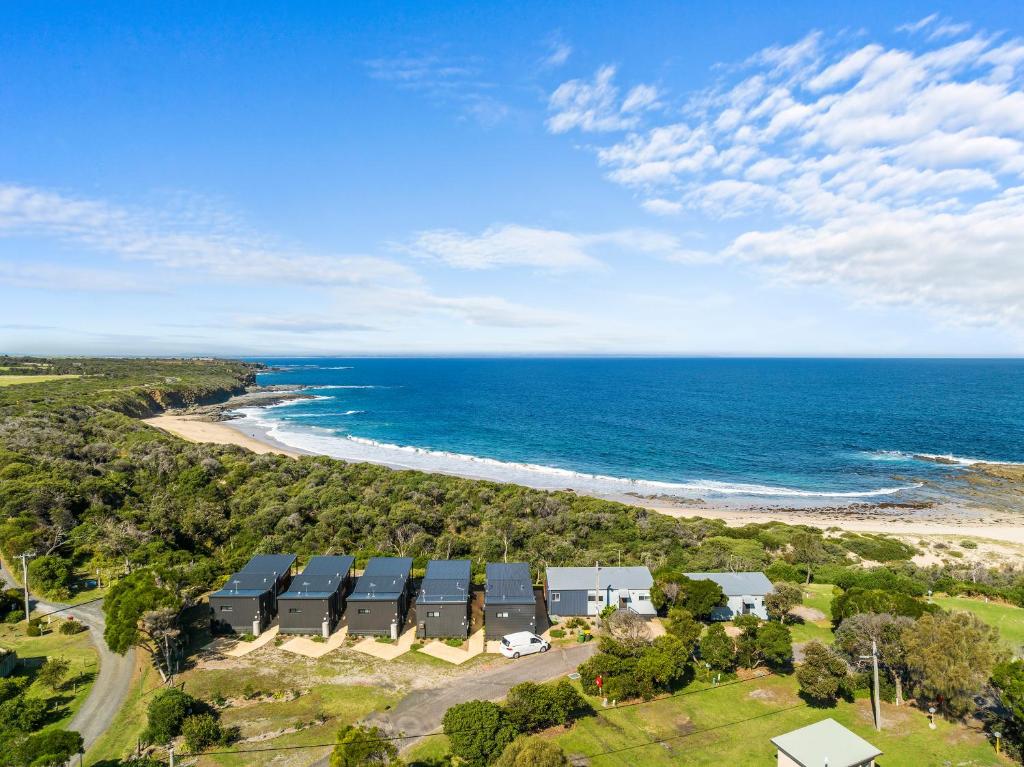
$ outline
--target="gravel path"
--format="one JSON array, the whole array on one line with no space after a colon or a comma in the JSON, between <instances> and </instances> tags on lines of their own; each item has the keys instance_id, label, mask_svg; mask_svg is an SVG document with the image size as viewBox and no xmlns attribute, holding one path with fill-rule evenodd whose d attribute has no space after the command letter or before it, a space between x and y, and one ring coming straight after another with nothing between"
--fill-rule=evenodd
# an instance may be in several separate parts
<instances>
[{"instance_id":1,"label":"gravel path","mask_svg":"<svg viewBox=\"0 0 1024 767\"><path fill-rule=\"evenodd\" d=\"M81 621L89 627L90 637L99 654L99 671L89 696L84 702L68 727L82 734L86 750L108 729L128 695L135 661L135 649L130 650L123 656L111 652L102 637L105 625L101 601L75 607L32 598L33 609L45 612L61 610ZM21 587L4 564L0 562L0 579L12 587Z\"/></svg>"}]
</instances>

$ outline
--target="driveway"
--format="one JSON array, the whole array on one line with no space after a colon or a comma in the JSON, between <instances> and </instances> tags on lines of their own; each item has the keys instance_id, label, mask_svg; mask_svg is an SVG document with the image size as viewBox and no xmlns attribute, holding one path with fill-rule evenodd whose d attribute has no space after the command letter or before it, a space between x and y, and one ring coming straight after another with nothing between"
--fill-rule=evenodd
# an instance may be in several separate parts
<instances>
[{"instance_id":1,"label":"driveway","mask_svg":"<svg viewBox=\"0 0 1024 767\"><path fill-rule=\"evenodd\" d=\"M101 601L70 608L66 605L32 598L33 608L45 612L61 610L81 621L89 627L90 637L99 654L99 671L89 696L84 702L68 727L82 734L86 750L106 731L121 708L128 694L135 662L135 649L130 650L123 656L113 653L107 647L102 635L105 625ZM20 584L15 580L5 564L0 561L0 579L10 586L20 588Z\"/></svg>"},{"instance_id":2,"label":"driveway","mask_svg":"<svg viewBox=\"0 0 1024 767\"><path fill-rule=\"evenodd\" d=\"M430 733L440 731L443 715L451 706L473 700L501 700L512 686L527 681L544 682L570 673L597 651L597 642L580 645L553 649L547 653L524 657L489 670L468 673L452 680L443 687L413 691L390 710L372 715L365 720L365 724L378 726L390 733ZM418 742L420 738L401 741L400 747L403 751ZM329 755L314 763L311 767L328 767Z\"/></svg>"}]
</instances>

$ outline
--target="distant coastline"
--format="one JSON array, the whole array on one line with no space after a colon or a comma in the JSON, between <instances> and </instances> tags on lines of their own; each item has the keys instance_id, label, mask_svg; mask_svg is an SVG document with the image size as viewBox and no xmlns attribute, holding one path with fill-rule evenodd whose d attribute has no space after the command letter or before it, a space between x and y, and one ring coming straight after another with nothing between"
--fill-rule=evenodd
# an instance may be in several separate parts
<instances>
[{"instance_id":1,"label":"distant coastline","mask_svg":"<svg viewBox=\"0 0 1024 767\"><path fill-rule=\"evenodd\" d=\"M750 503L740 504L716 504L694 499L643 496L625 493L591 493L574 491L643 508L676 517L702 517L721 520L732 527L775 520L793 524L802 524L825 529L835 527L858 532L879 532L900 535L964 536L985 538L1024 546L1024 516L1015 519L1013 514L985 508L975 508L947 503L933 506L910 503L887 502L808 505L804 507ZM225 403L205 412L171 413L147 419L145 423L191 441L236 445L262 454L275 453L295 458L304 455L324 455L313 451L298 449L275 439L267 426L248 418L222 418L238 404L251 408L253 402L244 400ZM1024 479L1024 467L980 464L977 468L987 472L991 468L994 476ZM398 463L371 461L398 470L411 468ZM470 479L481 479L468 473L437 472L450 473Z\"/></svg>"}]
</instances>

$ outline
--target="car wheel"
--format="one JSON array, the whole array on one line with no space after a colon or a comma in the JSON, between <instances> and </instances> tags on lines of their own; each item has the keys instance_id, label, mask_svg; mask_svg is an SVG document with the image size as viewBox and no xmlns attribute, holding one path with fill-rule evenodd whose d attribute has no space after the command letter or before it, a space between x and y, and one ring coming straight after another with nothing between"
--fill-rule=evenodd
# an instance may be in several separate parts
<instances>
[{"instance_id":1,"label":"car wheel","mask_svg":"<svg viewBox=\"0 0 1024 767\"><path fill-rule=\"evenodd\" d=\"M517 659L520 657L520 653L518 652L514 652L512 656L513 659Z\"/></svg>"},{"instance_id":2,"label":"car wheel","mask_svg":"<svg viewBox=\"0 0 1024 767\"><path fill-rule=\"evenodd\" d=\"M540 649L540 653L544 653L548 651L549 647L548 645L542 645Z\"/></svg>"}]
</instances>

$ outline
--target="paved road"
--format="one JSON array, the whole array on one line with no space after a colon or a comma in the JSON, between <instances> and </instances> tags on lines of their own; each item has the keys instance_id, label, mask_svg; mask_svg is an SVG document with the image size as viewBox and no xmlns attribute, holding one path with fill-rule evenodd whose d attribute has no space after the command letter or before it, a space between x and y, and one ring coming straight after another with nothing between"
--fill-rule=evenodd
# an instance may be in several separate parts
<instances>
[{"instance_id":1,"label":"paved road","mask_svg":"<svg viewBox=\"0 0 1024 767\"><path fill-rule=\"evenodd\" d=\"M99 654L99 672L89 696L68 726L82 734L86 750L108 729L128 695L135 661L134 648L123 656L111 652L103 639L104 621L101 601L82 606L69 608L65 611L89 626L91 639ZM33 598L33 608L43 612L64 609L68 606L59 603L47 602ZM20 587L4 564L0 562L0 579L11 585Z\"/></svg>"},{"instance_id":2,"label":"paved road","mask_svg":"<svg viewBox=\"0 0 1024 767\"><path fill-rule=\"evenodd\" d=\"M547 653L524 657L489 670L467 673L448 682L444 687L413 691L389 711L372 715L364 723L378 726L390 733L432 733L440 730L443 716L449 707L472 700L497 700L504 698L510 688L519 683L528 681L541 682L563 676L574 671L578 665L591 657L597 650L597 642L551 650ZM402 740L400 748L404 750L418 742L421 738ZM316 761L311 767L328 767L329 756Z\"/></svg>"}]
</instances>

